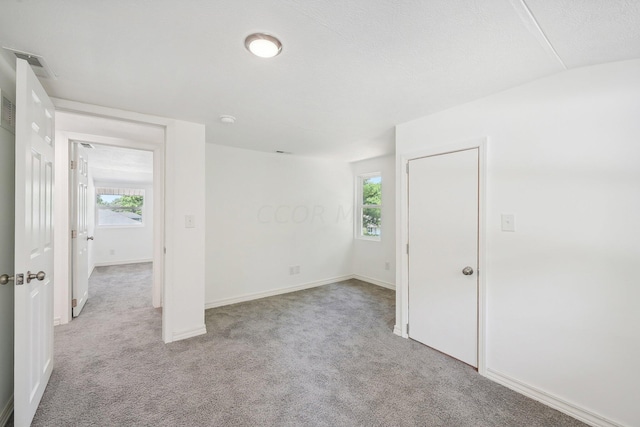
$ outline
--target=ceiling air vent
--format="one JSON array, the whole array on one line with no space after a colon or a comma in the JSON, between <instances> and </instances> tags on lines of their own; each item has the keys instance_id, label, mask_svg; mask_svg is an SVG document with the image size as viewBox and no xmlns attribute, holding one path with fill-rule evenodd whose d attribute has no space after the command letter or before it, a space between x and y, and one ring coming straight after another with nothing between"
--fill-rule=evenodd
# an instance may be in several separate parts
<instances>
[{"instance_id":1,"label":"ceiling air vent","mask_svg":"<svg viewBox=\"0 0 640 427\"><path fill-rule=\"evenodd\" d=\"M0 91L1 106L0 115L0 126L5 129L12 133L15 133L15 124L16 108L15 103L8 98Z\"/></svg>"},{"instance_id":2,"label":"ceiling air vent","mask_svg":"<svg viewBox=\"0 0 640 427\"><path fill-rule=\"evenodd\" d=\"M42 56L22 51L7 47L4 47L4 49L13 53L17 58L22 59L26 61L30 64L33 71L36 76L48 79L56 80L56 75L46 62Z\"/></svg>"}]
</instances>

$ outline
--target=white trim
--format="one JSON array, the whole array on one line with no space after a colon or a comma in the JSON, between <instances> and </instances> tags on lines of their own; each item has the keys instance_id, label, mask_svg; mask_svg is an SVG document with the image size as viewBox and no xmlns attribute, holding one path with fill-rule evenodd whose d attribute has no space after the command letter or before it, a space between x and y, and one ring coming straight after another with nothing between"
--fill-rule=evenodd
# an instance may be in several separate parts
<instances>
[{"instance_id":1,"label":"white trim","mask_svg":"<svg viewBox=\"0 0 640 427\"><path fill-rule=\"evenodd\" d=\"M587 410L575 404L562 399L554 395L529 385L523 382L490 368L486 368L485 376L493 381L498 383L519 393L542 403L594 427L625 427L624 425Z\"/></svg>"},{"instance_id":2,"label":"white trim","mask_svg":"<svg viewBox=\"0 0 640 427\"><path fill-rule=\"evenodd\" d=\"M5 426L7 423L13 412L14 406L14 397L12 394L11 396L0 414L0 426Z\"/></svg>"},{"instance_id":3,"label":"white trim","mask_svg":"<svg viewBox=\"0 0 640 427\"><path fill-rule=\"evenodd\" d=\"M393 290L395 290L394 284L367 277L352 274L303 284L289 287L275 289L268 291L242 295L242 296L223 299L213 301L205 303L205 309L209 309L229 305L255 300L269 297L298 291L350 280L355 279L377 286Z\"/></svg>"},{"instance_id":4,"label":"white trim","mask_svg":"<svg viewBox=\"0 0 640 427\"><path fill-rule=\"evenodd\" d=\"M403 335L401 328L396 324L394 327L393 333L398 336L402 337Z\"/></svg>"},{"instance_id":5,"label":"white trim","mask_svg":"<svg viewBox=\"0 0 640 427\"><path fill-rule=\"evenodd\" d=\"M486 261L486 221L485 217L486 195L486 153L488 141L487 136L474 139L459 141L404 154L397 157L397 199L396 222L397 226L396 247L401 249L397 250L396 262L398 267L396 271L396 304L400 309L396 316L396 324L401 333L401 337L408 338L407 330L408 316L408 277L409 259L405 249L408 243L408 180L407 165L410 160L436 155L477 148L479 159L479 188L478 245L478 353L477 367L478 371L481 375L486 375L486 350L485 346L486 334L486 287L485 283Z\"/></svg>"},{"instance_id":6,"label":"white trim","mask_svg":"<svg viewBox=\"0 0 640 427\"><path fill-rule=\"evenodd\" d=\"M203 325L197 328L181 331L173 332L172 337L172 342L173 342L190 338L201 335L206 334L206 327L207 326Z\"/></svg>"},{"instance_id":7,"label":"white trim","mask_svg":"<svg viewBox=\"0 0 640 427\"><path fill-rule=\"evenodd\" d=\"M94 268L97 267L114 266L119 265L134 264L154 262L152 258L148 259L127 260L117 261L113 261L101 262L95 263Z\"/></svg>"},{"instance_id":8,"label":"white trim","mask_svg":"<svg viewBox=\"0 0 640 427\"><path fill-rule=\"evenodd\" d=\"M61 324L61 317L57 316L59 317L54 317L53 321L53 325L56 326L62 325Z\"/></svg>"},{"instance_id":9,"label":"white trim","mask_svg":"<svg viewBox=\"0 0 640 427\"><path fill-rule=\"evenodd\" d=\"M354 274L352 278L355 279L371 284L388 289L393 290L397 289L396 288L395 284L379 280L365 276Z\"/></svg>"},{"instance_id":10,"label":"white trim","mask_svg":"<svg viewBox=\"0 0 640 427\"><path fill-rule=\"evenodd\" d=\"M241 295L241 296L216 300L205 303L205 309L209 309L223 306L245 302L292 292L308 289L334 283L345 281L355 277L352 275L346 275L318 281L288 287L280 288L268 291Z\"/></svg>"}]
</instances>

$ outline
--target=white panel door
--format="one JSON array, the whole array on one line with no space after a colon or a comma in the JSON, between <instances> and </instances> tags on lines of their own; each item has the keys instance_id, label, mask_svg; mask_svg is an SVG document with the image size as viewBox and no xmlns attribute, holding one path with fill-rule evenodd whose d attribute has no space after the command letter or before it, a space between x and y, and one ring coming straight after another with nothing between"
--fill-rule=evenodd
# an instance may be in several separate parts
<instances>
[{"instance_id":1,"label":"white panel door","mask_svg":"<svg viewBox=\"0 0 640 427\"><path fill-rule=\"evenodd\" d=\"M94 237L88 235L88 169L89 165L88 156L88 150L78 143L74 143L73 147L74 153L74 161L73 178L74 192L72 196L72 213L74 220L72 227L75 236L72 240L73 252L73 274L72 311L73 317L78 317L88 298L88 241Z\"/></svg>"},{"instance_id":2,"label":"white panel door","mask_svg":"<svg viewBox=\"0 0 640 427\"><path fill-rule=\"evenodd\" d=\"M477 368L478 304L478 282L477 278L478 252L478 158L478 148L416 159L409 161L409 336L414 339ZM470 267L473 272L468 269L463 273L464 267Z\"/></svg>"},{"instance_id":3,"label":"white panel door","mask_svg":"<svg viewBox=\"0 0 640 427\"><path fill-rule=\"evenodd\" d=\"M17 60L16 132L15 201L15 274L23 274L23 281L15 280L15 331L14 398L14 423L16 427L28 426L33 418L51 374L53 365L53 178L54 156L54 107L29 65L23 60Z\"/></svg>"}]
</instances>

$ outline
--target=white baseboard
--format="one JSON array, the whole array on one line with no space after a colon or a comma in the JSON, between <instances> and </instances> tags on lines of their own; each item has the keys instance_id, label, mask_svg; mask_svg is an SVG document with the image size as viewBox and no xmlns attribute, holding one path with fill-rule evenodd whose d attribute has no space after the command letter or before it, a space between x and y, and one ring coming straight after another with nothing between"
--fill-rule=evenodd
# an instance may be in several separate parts
<instances>
[{"instance_id":1,"label":"white baseboard","mask_svg":"<svg viewBox=\"0 0 640 427\"><path fill-rule=\"evenodd\" d=\"M12 413L13 413L14 403L13 395L12 395L0 413L0 427L4 427L7 423Z\"/></svg>"},{"instance_id":2,"label":"white baseboard","mask_svg":"<svg viewBox=\"0 0 640 427\"><path fill-rule=\"evenodd\" d=\"M206 334L206 325L202 325L196 328L175 332L172 335L172 342L173 342L190 338L200 335Z\"/></svg>"},{"instance_id":3,"label":"white baseboard","mask_svg":"<svg viewBox=\"0 0 640 427\"><path fill-rule=\"evenodd\" d=\"M596 427L626 427L620 424L573 404L553 395L522 382L490 368L487 368L486 377L513 390L573 417L589 425Z\"/></svg>"},{"instance_id":4,"label":"white baseboard","mask_svg":"<svg viewBox=\"0 0 640 427\"><path fill-rule=\"evenodd\" d=\"M53 321L53 325L56 326L60 325L61 323L61 317L54 317Z\"/></svg>"},{"instance_id":5,"label":"white baseboard","mask_svg":"<svg viewBox=\"0 0 640 427\"><path fill-rule=\"evenodd\" d=\"M352 278L372 284L385 288L393 290L397 289L396 288L395 284L379 280L365 276L354 274Z\"/></svg>"},{"instance_id":6,"label":"white baseboard","mask_svg":"<svg viewBox=\"0 0 640 427\"><path fill-rule=\"evenodd\" d=\"M130 264L145 263L153 262L152 258L148 259L126 260L119 261L97 262L95 263L94 268L97 267L109 266L122 265Z\"/></svg>"},{"instance_id":7,"label":"white baseboard","mask_svg":"<svg viewBox=\"0 0 640 427\"><path fill-rule=\"evenodd\" d=\"M93 273L95 269L96 265L95 264L91 266L90 265L88 277L90 278Z\"/></svg>"},{"instance_id":8,"label":"white baseboard","mask_svg":"<svg viewBox=\"0 0 640 427\"><path fill-rule=\"evenodd\" d=\"M394 327L393 333L401 337L403 336L401 328L396 324Z\"/></svg>"},{"instance_id":9,"label":"white baseboard","mask_svg":"<svg viewBox=\"0 0 640 427\"><path fill-rule=\"evenodd\" d=\"M209 309L238 303L245 302L268 297L312 288L351 279L354 275L347 275L319 281L307 283L290 287L280 288L268 291L242 295L237 297L216 300L205 303L205 309Z\"/></svg>"}]
</instances>

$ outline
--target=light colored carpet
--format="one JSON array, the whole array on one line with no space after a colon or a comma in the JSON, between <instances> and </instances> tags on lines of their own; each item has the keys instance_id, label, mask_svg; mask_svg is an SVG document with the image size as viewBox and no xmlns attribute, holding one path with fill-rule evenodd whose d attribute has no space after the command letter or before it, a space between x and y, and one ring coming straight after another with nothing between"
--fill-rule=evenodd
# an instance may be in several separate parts
<instances>
[{"instance_id":1,"label":"light colored carpet","mask_svg":"<svg viewBox=\"0 0 640 427\"><path fill-rule=\"evenodd\" d=\"M37 426L475 426L583 426L578 421L479 376L472 368L418 343L395 336L391 332L394 321L394 292L354 280L206 311L207 335L166 345L161 342L161 310L150 308L151 264L96 268L90 282L91 297L81 316L69 324L55 328L55 370L32 425Z\"/></svg>"}]
</instances>

